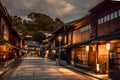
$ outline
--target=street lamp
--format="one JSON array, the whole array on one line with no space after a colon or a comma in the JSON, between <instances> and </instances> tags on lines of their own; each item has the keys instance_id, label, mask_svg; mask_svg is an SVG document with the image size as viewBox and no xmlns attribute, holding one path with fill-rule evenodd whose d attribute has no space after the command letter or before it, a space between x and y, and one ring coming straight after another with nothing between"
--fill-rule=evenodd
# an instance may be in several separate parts
<instances>
[{"instance_id":1,"label":"street lamp","mask_svg":"<svg viewBox=\"0 0 120 80\"><path fill-rule=\"evenodd\" d=\"M59 46L59 56L58 60L59 58L59 64L60 62L60 44L62 40L62 36L60 35L58 36Z\"/></svg>"}]
</instances>

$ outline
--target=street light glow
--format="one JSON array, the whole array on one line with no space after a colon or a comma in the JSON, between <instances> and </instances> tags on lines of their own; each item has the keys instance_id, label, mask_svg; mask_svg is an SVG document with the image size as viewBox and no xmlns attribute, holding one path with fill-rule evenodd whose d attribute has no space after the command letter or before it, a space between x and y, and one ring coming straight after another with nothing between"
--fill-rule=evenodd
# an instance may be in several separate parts
<instances>
[{"instance_id":1,"label":"street light glow","mask_svg":"<svg viewBox=\"0 0 120 80\"><path fill-rule=\"evenodd\" d=\"M59 43L62 39L62 36L60 34L58 37Z\"/></svg>"}]
</instances>

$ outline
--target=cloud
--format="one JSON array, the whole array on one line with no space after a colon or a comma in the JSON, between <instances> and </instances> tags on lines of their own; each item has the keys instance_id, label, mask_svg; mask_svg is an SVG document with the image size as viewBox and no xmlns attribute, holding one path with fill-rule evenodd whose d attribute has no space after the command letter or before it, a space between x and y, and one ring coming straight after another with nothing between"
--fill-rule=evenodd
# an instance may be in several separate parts
<instances>
[{"instance_id":1,"label":"cloud","mask_svg":"<svg viewBox=\"0 0 120 80\"><path fill-rule=\"evenodd\" d=\"M74 6L68 3L67 4L66 3L62 9L62 7L58 10L57 8L56 13L60 16L64 16L62 15L67 14L71 12L72 12L72 11L74 8Z\"/></svg>"},{"instance_id":2,"label":"cloud","mask_svg":"<svg viewBox=\"0 0 120 80\"><path fill-rule=\"evenodd\" d=\"M51 4L54 4L58 1L56 0L47 0L45 1Z\"/></svg>"},{"instance_id":3,"label":"cloud","mask_svg":"<svg viewBox=\"0 0 120 80\"><path fill-rule=\"evenodd\" d=\"M105 0L88 0L87 2L86 0L86 4L85 7L89 9L94 7L95 6L99 3ZM92 3L91 4L91 2L92 2Z\"/></svg>"},{"instance_id":4,"label":"cloud","mask_svg":"<svg viewBox=\"0 0 120 80\"><path fill-rule=\"evenodd\" d=\"M52 4L50 5L54 7L54 12L57 14L55 15L62 16L71 12L72 12L73 9L74 11L75 6L70 3L69 3L64 0L46 0L47 3Z\"/></svg>"},{"instance_id":5,"label":"cloud","mask_svg":"<svg viewBox=\"0 0 120 80\"><path fill-rule=\"evenodd\" d=\"M11 2L13 3L11 4L15 7L13 8L19 9L23 9L23 10L27 9L31 9L35 7L37 5L36 1L31 0L33 1L29 0L15 0Z\"/></svg>"},{"instance_id":6,"label":"cloud","mask_svg":"<svg viewBox=\"0 0 120 80\"><path fill-rule=\"evenodd\" d=\"M101 1L104 1L102 0L1 0L1 1L7 9L10 15L17 15L23 17L25 19L28 14L32 12L36 12L45 14L51 16L53 18L60 18L62 21L67 22L77 19L78 19L86 14L88 10L95 6L97 4Z\"/></svg>"}]
</instances>

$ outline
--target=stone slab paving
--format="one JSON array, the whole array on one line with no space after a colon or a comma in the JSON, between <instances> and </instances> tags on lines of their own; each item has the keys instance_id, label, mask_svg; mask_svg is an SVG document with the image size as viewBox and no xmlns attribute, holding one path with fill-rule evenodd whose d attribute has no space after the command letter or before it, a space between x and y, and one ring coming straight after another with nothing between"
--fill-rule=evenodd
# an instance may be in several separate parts
<instances>
[{"instance_id":1,"label":"stone slab paving","mask_svg":"<svg viewBox=\"0 0 120 80\"><path fill-rule=\"evenodd\" d=\"M16 68L12 74L11 73L9 78L6 79L11 80L97 80L95 79L90 77L82 74L76 73L68 69L64 68L60 66L56 66L56 63L50 60L44 59L45 58L30 57L26 57L28 58L23 58L23 59L20 65ZM5 78L4 80L6 80Z\"/></svg>"}]
</instances>

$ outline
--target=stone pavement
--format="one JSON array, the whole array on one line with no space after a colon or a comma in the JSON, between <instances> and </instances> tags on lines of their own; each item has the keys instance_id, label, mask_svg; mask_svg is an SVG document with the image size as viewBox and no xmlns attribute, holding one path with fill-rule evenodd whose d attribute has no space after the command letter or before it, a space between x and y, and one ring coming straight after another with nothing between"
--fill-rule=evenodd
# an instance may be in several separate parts
<instances>
[{"instance_id":1,"label":"stone pavement","mask_svg":"<svg viewBox=\"0 0 120 80\"><path fill-rule=\"evenodd\" d=\"M9 71L2 76L2 80L99 80L97 79L92 77L79 73L77 73L64 67L60 66L56 66L56 63L54 61L47 59L35 57L25 57L27 58L23 58L19 65L20 66L18 66L10 72Z\"/></svg>"},{"instance_id":2,"label":"stone pavement","mask_svg":"<svg viewBox=\"0 0 120 80\"><path fill-rule=\"evenodd\" d=\"M7 63L7 65L3 66L0 67L0 75L1 75L10 69L16 62L15 60L9 60Z\"/></svg>"},{"instance_id":3,"label":"stone pavement","mask_svg":"<svg viewBox=\"0 0 120 80\"><path fill-rule=\"evenodd\" d=\"M92 71L78 68L74 66L70 65L68 65L63 61L61 61L61 65L62 65L68 68L76 71L87 75L98 79L101 80L108 80L108 74L97 74Z\"/></svg>"}]
</instances>

